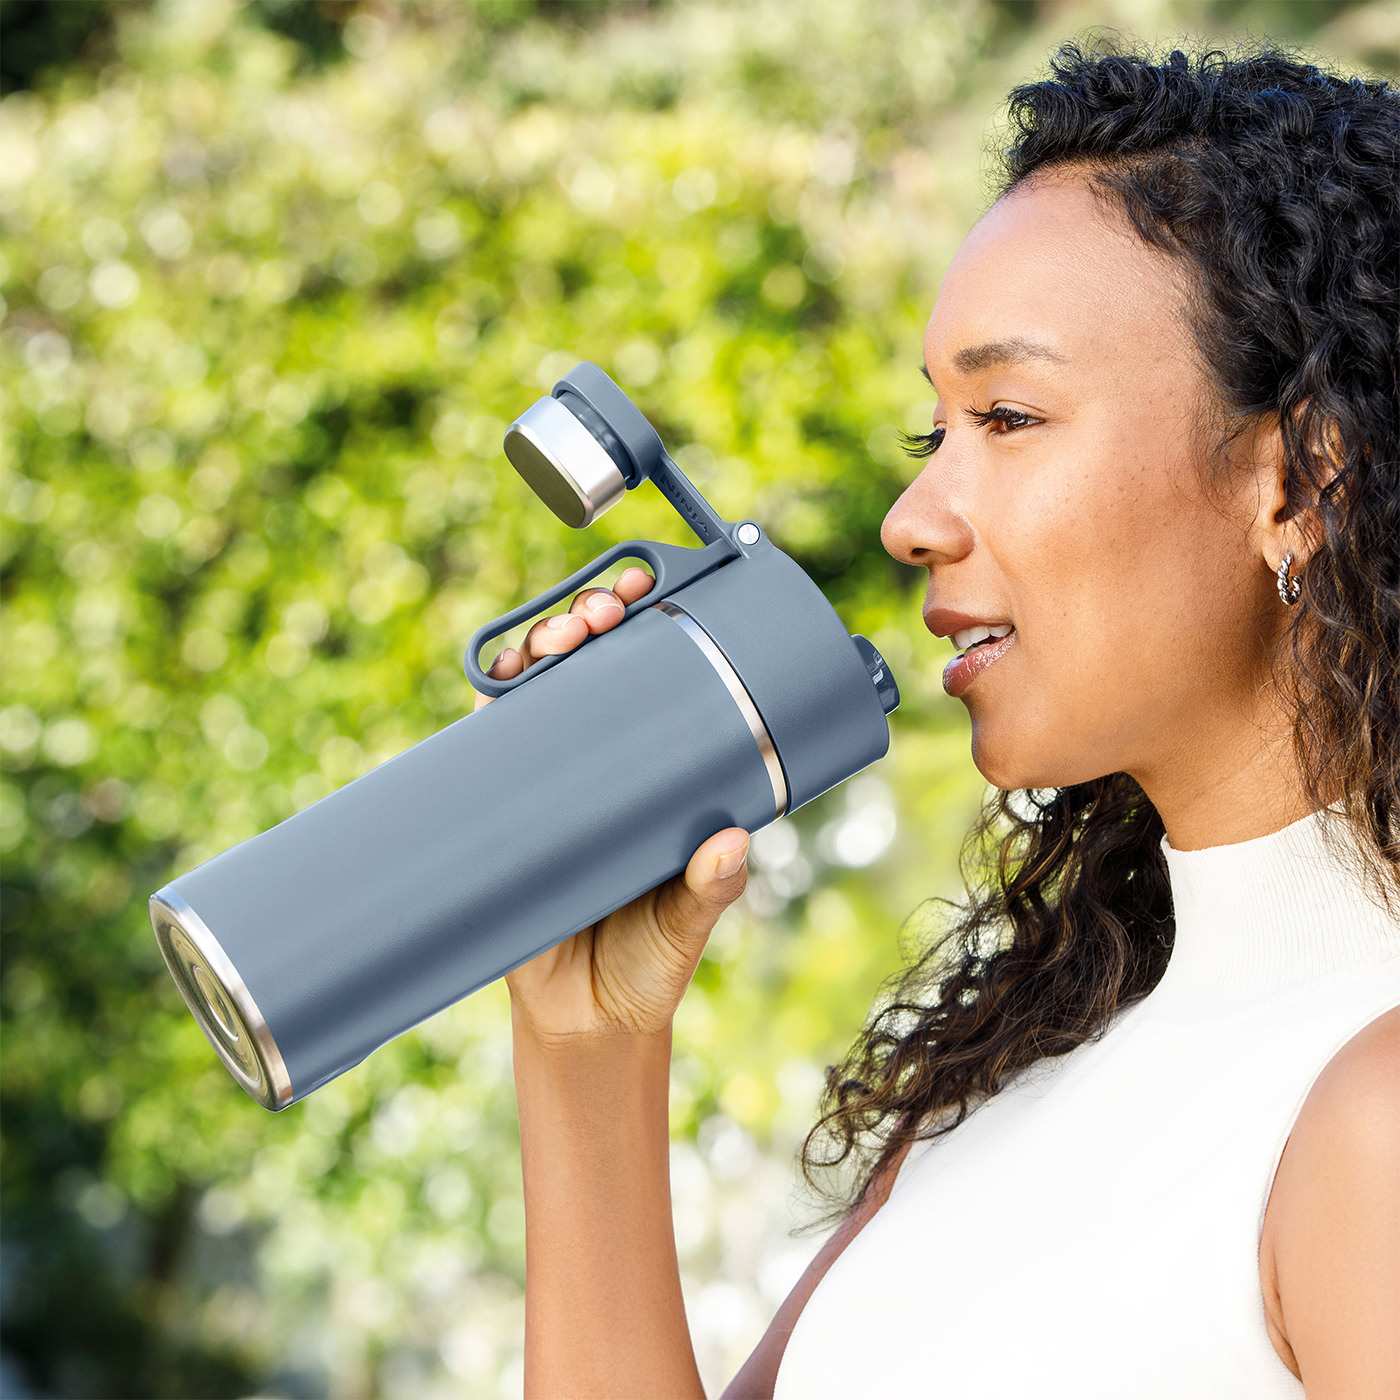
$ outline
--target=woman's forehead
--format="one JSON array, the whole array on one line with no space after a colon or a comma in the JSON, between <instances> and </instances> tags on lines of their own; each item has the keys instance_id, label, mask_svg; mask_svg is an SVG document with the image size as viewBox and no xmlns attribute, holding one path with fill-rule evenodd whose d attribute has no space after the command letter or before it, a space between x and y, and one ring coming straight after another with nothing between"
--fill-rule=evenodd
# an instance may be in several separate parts
<instances>
[{"instance_id":1,"label":"woman's forehead","mask_svg":"<svg viewBox=\"0 0 1400 1400\"><path fill-rule=\"evenodd\" d=\"M926 359L934 374L963 375L983 366L968 348L1019 341L1045 347L1051 354L1035 359L1020 357L1030 368L1056 369L1050 355L1083 367L1128 353L1167 354L1184 342L1182 268L1178 261L1144 243L1124 217L1120 217L1079 179L1038 180L1005 196L983 215L961 243L944 277L923 338Z\"/></svg>"}]
</instances>

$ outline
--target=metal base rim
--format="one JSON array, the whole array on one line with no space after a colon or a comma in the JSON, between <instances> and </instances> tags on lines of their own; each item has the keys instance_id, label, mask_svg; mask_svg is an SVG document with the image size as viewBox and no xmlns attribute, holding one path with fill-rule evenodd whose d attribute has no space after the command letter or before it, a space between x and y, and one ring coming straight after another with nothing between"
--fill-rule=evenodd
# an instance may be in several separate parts
<instances>
[{"instance_id":1,"label":"metal base rim","mask_svg":"<svg viewBox=\"0 0 1400 1400\"><path fill-rule=\"evenodd\" d=\"M191 1014L239 1086L264 1107L277 1112L293 1100L293 1085L282 1055L252 995L214 934L188 902L167 887L149 897L150 917L162 958Z\"/></svg>"}]
</instances>

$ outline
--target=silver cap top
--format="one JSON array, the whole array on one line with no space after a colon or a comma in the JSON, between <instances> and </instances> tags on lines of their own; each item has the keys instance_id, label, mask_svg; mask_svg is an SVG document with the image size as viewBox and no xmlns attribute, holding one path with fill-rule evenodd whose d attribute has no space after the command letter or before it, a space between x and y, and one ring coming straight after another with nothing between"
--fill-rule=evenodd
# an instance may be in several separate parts
<instances>
[{"instance_id":1,"label":"silver cap top","mask_svg":"<svg viewBox=\"0 0 1400 1400\"><path fill-rule=\"evenodd\" d=\"M506 432L503 447L510 462L541 499L565 524L578 529L588 526L626 494L626 480L612 458L578 418L557 398L550 396L539 399L512 422Z\"/></svg>"}]
</instances>

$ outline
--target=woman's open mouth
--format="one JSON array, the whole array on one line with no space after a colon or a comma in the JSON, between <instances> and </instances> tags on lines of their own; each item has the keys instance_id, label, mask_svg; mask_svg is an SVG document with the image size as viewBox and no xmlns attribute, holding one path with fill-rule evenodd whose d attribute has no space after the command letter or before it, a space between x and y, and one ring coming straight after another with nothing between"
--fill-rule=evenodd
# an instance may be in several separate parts
<instances>
[{"instance_id":1,"label":"woman's open mouth","mask_svg":"<svg viewBox=\"0 0 1400 1400\"><path fill-rule=\"evenodd\" d=\"M955 698L963 694L978 676L1013 648L1017 634L1014 627L1003 637L989 637L973 644L957 655L946 664L942 674L942 682L946 693Z\"/></svg>"}]
</instances>

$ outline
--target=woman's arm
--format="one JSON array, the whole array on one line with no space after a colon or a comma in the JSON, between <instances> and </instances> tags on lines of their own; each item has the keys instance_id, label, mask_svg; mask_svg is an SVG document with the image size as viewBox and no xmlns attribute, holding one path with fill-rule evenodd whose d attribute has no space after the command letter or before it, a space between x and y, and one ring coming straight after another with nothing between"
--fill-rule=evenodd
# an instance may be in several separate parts
<instances>
[{"instance_id":1,"label":"woman's arm","mask_svg":"<svg viewBox=\"0 0 1400 1400\"><path fill-rule=\"evenodd\" d=\"M1310 1092L1282 1154L1271 1200L1272 1290L1279 1328L1296 1363L1309 1400L1388 1400L1400 1394L1400 1119L1400 1007L1371 1021L1332 1058Z\"/></svg>"},{"instance_id":2,"label":"woman's arm","mask_svg":"<svg viewBox=\"0 0 1400 1400\"><path fill-rule=\"evenodd\" d=\"M572 1042L544 1043L513 1017L514 1068L519 1111L526 1220L526 1295L525 1396L547 1400L654 1396L674 1400L705 1400L684 1309L672 1221L669 1172L669 1085L671 1033L575 1037Z\"/></svg>"}]
</instances>

